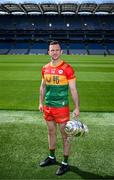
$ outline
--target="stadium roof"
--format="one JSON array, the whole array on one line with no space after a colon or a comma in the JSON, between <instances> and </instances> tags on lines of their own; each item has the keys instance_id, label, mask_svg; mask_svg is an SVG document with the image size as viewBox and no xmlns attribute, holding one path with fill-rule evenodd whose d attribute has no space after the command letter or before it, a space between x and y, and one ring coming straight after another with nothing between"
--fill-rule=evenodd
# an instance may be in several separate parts
<instances>
[{"instance_id":1,"label":"stadium roof","mask_svg":"<svg viewBox=\"0 0 114 180\"><path fill-rule=\"evenodd\" d=\"M75 0L76 1L71 0L73 1L66 0L68 1L57 1L57 3L56 4L53 0L50 2L46 2L40 1L40 3L38 3L39 1L32 0L24 1L15 0L9 1L0 0L0 14L114 14L114 0L110 1L103 1L101 0L101 3L98 3L98 1L93 0L80 0L80 2Z\"/></svg>"}]
</instances>

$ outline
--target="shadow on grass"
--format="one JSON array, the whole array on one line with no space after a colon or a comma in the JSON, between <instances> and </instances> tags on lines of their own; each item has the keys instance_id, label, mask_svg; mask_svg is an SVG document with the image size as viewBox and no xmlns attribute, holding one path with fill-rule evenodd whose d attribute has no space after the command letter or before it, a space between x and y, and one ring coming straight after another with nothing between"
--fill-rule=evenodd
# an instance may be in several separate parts
<instances>
[{"instance_id":1,"label":"shadow on grass","mask_svg":"<svg viewBox=\"0 0 114 180\"><path fill-rule=\"evenodd\" d=\"M68 171L70 171L77 174L83 178L84 179L114 179L114 176L102 176L89 172L84 171L74 166L70 166L70 170Z\"/></svg>"}]
</instances>

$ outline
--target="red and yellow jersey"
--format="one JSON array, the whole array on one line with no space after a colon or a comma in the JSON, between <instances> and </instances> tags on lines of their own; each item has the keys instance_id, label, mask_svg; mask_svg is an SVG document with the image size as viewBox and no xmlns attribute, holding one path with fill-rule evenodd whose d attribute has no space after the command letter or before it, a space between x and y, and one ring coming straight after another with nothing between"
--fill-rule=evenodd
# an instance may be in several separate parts
<instances>
[{"instance_id":1,"label":"red and yellow jersey","mask_svg":"<svg viewBox=\"0 0 114 180\"><path fill-rule=\"evenodd\" d=\"M55 107L61 107L68 106L68 81L77 79L75 77L75 76L73 68L67 63L63 61L61 61L61 63L56 66L51 66L51 63L49 63L42 68L42 77L46 84L46 88L45 101L46 106Z\"/></svg>"}]
</instances>

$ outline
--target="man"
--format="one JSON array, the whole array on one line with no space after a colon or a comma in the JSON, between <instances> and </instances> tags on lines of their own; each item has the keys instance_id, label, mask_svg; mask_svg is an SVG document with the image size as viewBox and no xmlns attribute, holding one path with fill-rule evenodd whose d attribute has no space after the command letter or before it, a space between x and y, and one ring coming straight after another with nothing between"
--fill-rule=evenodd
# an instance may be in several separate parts
<instances>
[{"instance_id":1,"label":"man","mask_svg":"<svg viewBox=\"0 0 114 180\"><path fill-rule=\"evenodd\" d=\"M49 151L50 153L48 157L43 161L40 164L41 167L56 164L55 150L56 148L56 137L57 123L59 126L63 141L63 152L64 156L61 165L58 170L57 169L56 175L61 175L68 171L69 170L68 159L70 151L70 144L67 139L67 135L64 130L67 121L69 121L70 117L70 113L68 99L68 86L70 89L75 108L74 113L77 118L79 115L78 95L76 87L76 79L75 77L73 68L67 63L62 60L61 61L60 55L61 57L62 51L59 42L55 41L54 41L50 43L48 52L51 57L51 62L46 65L42 68L42 80L40 88L39 106L39 110L44 113L44 117L46 121L48 129L48 135Z\"/></svg>"}]
</instances>

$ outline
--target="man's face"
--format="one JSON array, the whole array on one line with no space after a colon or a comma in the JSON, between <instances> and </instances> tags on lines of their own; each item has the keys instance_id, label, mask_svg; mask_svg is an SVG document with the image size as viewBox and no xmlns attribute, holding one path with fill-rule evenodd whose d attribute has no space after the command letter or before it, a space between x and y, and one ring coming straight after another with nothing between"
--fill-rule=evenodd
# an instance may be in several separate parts
<instances>
[{"instance_id":1,"label":"man's face","mask_svg":"<svg viewBox=\"0 0 114 180\"><path fill-rule=\"evenodd\" d=\"M62 54L61 48L60 48L59 44L54 44L56 45L50 45L49 48L48 54L51 56L52 60L58 60L59 59L61 54Z\"/></svg>"}]
</instances>

